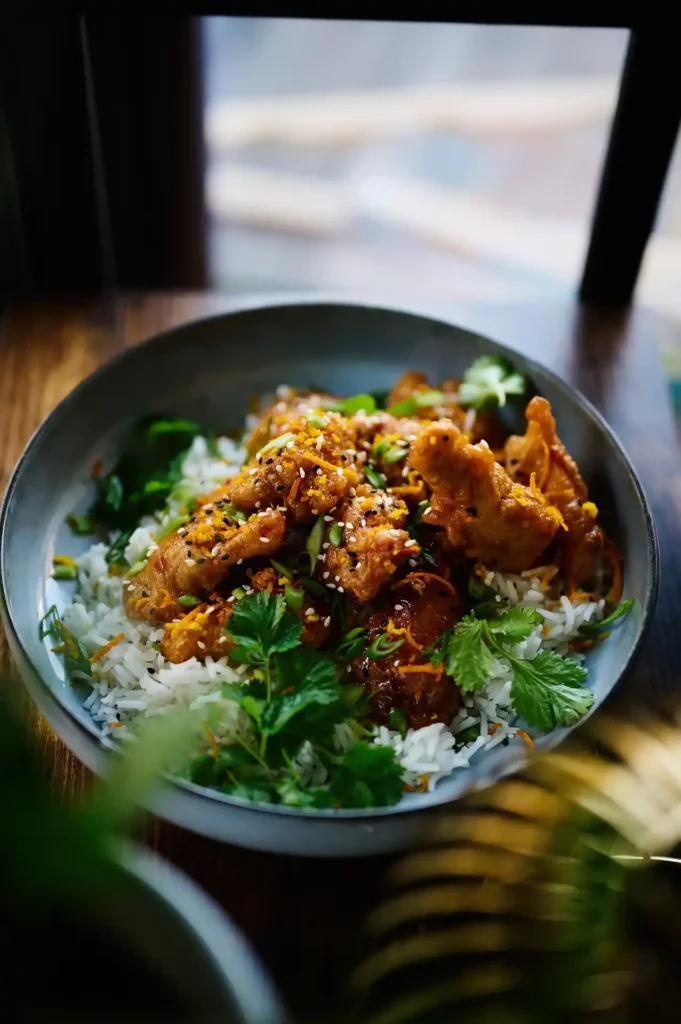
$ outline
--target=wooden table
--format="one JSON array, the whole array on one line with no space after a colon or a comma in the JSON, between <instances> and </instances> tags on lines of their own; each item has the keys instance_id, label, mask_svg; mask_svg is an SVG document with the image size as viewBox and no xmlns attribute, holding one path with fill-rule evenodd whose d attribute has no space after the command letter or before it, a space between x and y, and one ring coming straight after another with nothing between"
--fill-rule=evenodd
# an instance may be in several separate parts
<instances>
[{"instance_id":1,"label":"wooden table","mask_svg":"<svg viewBox=\"0 0 681 1024\"><path fill-rule=\"evenodd\" d=\"M681 475L667 385L659 363L658 342L669 339L675 329L639 311L631 314L553 306L499 306L475 304L452 307L449 315L464 325L485 332L536 357L580 389L596 404L617 431L639 472L656 516L662 552L662 586L657 614L638 663L620 688L621 699L661 700L676 689L681 569L681 535L677 521L681 508ZM253 853L222 845L158 821L148 821L147 843L182 868L219 900L255 945L294 1010L329 1020L329 1006L338 1007L345 973L359 952L362 916L376 898L387 859L358 861L315 861ZM0 335L0 494L27 439L40 422L76 384L123 345L130 346L169 326L220 311L228 302L222 295L142 295L126 297L115 308L116 331L111 309L89 303L23 308L9 312ZM26 718L44 757L57 800L67 801L81 792L89 775L26 701ZM0 635L0 662L7 659L7 649Z\"/></svg>"}]
</instances>

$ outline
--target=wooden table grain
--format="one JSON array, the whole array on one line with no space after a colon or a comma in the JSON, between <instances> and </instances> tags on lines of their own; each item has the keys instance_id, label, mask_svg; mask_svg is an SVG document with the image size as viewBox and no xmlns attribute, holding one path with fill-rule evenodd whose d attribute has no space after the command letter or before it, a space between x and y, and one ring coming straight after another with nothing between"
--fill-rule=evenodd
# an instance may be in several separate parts
<instances>
[{"instance_id":1,"label":"wooden table grain","mask_svg":"<svg viewBox=\"0 0 681 1024\"><path fill-rule=\"evenodd\" d=\"M586 394L612 424L637 467L654 511L662 552L662 587L655 619L635 668L620 687L620 702L660 701L677 690L678 619L681 608L681 534L678 523L681 506L681 473L667 385L659 362L658 345L669 342L677 329L641 311L611 311L552 305L455 304L447 312L450 317L465 326L485 332L537 358ZM155 819L146 823L147 844L181 867L215 897L245 932L273 975L289 1005L299 1014L329 1020L329 1005L338 1008L344 979L361 943L361 920L377 897L388 858L354 861L305 859L253 853L207 840ZM218 294L170 294L127 295L113 304L84 302L10 309L0 327L0 494L27 439L45 416L84 377L123 346L132 346L162 329L227 308L227 298ZM87 773L25 698L25 714L59 802L74 800L88 783ZM6 644L0 634L0 663L9 661ZM21 686L15 673L10 673L11 686Z\"/></svg>"}]
</instances>

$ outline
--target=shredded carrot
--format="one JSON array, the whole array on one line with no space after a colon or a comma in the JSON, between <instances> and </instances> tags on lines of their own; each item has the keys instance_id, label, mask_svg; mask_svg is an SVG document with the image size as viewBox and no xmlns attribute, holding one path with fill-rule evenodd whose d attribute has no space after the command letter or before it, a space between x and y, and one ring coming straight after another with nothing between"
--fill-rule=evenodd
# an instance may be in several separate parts
<instances>
[{"instance_id":1,"label":"shredded carrot","mask_svg":"<svg viewBox=\"0 0 681 1024\"><path fill-rule=\"evenodd\" d=\"M490 724L488 730L488 735L493 736L499 730L500 724L495 722Z\"/></svg>"},{"instance_id":2,"label":"shredded carrot","mask_svg":"<svg viewBox=\"0 0 681 1024\"><path fill-rule=\"evenodd\" d=\"M604 640L606 639L611 635L609 631L605 631L597 635L599 636L596 638L600 640Z\"/></svg>"},{"instance_id":3,"label":"shredded carrot","mask_svg":"<svg viewBox=\"0 0 681 1024\"><path fill-rule=\"evenodd\" d=\"M452 595L457 596L454 588L451 583L439 575L427 572L414 572L409 574L392 586L393 590L402 585L409 583L415 585L415 581L420 580L434 580L441 584L452 593Z\"/></svg>"},{"instance_id":4,"label":"shredded carrot","mask_svg":"<svg viewBox=\"0 0 681 1024\"><path fill-rule=\"evenodd\" d=\"M516 731L516 735L524 740L530 749L532 749L534 745L533 741L529 734L523 730L519 729Z\"/></svg>"},{"instance_id":5,"label":"shredded carrot","mask_svg":"<svg viewBox=\"0 0 681 1024\"><path fill-rule=\"evenodd\" d=\"M287 503L291 503L295 500L300 484L300 477L296 477L286 497Z\"/></svg>"},{"instance_id":6,"label":"shredded carrot","mask_svg":"<svg viewBox=\"0 0 681 1024\"><path fill-rule=\"evenodd\" d=\"M544 501L544 497L537 485L536 480L536 474L533 470L530 475L530 489L533 495L537 500Z\"/></svg>"},{"instance_id":7,"label":"shredded carrot","mask_svg":"<svg viewBox=\"0 0 681 1024\"><path fill-rule=\"evenodd\" d=\"M443 670L442 664L435 666L430 663L414 663L400 666L398 670L400 674L419 673L430 674L435 675L438 679L442 676Z\"/></svg>"},{"instance_id":8,"label":"shredded carrot","mask_svg":"<svg viewBox=\"0 0 681 1024\"><path fill-rule=\"evenodd\" d=\"M575 650L580 650L589 649L593 647L594 641L591 639L578 639L573 641L571 645Z\"/></svg>"},{"instance_id":9,"label":"shredded carrot","mask_svg":"<svg viewBox=\"0 0 681 1024\"><path fill-rule=\"evenodd\" d=\"M392 619L390 619L386 628L386 632L391 635L404 635L410 645L418 650L422 650L423 646L416 641L409 627L397 628Z\"/></svg>"},{"instance_id":10,"label":"shredded carrot","mask_svg":"<svg viewBox=\"0 0 681 1024\"><path fill-rule=\"evenodd\" d=\"M109 729L120 728L122 727L122 723L118 721L113 721L108 724Z\"/></svg>"},{"instance_id":11,"label":"shredded carrot","mask_svg":"<svg viewBox=\"0 0 681 1024\"><path fill-rule=\"evenodd\" d=\"M107 643L102 646L94 655L89 658L90 662L94 664L104 657L108 652L125 638L124 633L120 633Z\"/></svg>"},{"instance_id":12,"label":"shredded carrot","mask_svg":"<svg viewBox=\"0 0 681 1024\"><path fill-rule=\"evenodd\" d=\"M425 774L418 775L420 792L424 793L428 791L429 785L429 777Z\"/></svg>"},{"instance_id":13,"label":"shredded carrot","mask_svg":"<svg viewBox=\"0 0 681 1024\"><path fill-rule=\"evenodd\" d=\"M208 740L213 755L216 759L219 755L219 747L213 733L208 726L204 725L204 731Z\"/></svg>"},{"instance_id":14,"label":"shredded carrot","mask_svg":"<svg viewBox=\"0 0 681 1024\"><path fill-rule=\"evenodd\" d=\"M544 570L543 574L541 578L541 583L545 588L549 584L551 580L558 570L556 566L552 565L548 565Z\"/></svg>"},{"instance_id":15,"label":"shredded carrot","mask_svg":"<svg viewBox=\"0 0 681 1024\"><path fill-rule=\"evenodd\" d=\"M311 453L305 452L305 459L331 472L336 473L339 468L342 470L345 476L345 471L344 467L332 464L318 456Z\"/></svg>"},{"instance_id":16,"label":"shredded carrot","mask_svg":"<svg viewBox=\"0 0 681 1024\"><path fill-rule=\"evenodd\" d=\"M575 596L576 592L574 580L570 579L568 581L568 599L571 603Z\"/></svg>"}]
</instances>

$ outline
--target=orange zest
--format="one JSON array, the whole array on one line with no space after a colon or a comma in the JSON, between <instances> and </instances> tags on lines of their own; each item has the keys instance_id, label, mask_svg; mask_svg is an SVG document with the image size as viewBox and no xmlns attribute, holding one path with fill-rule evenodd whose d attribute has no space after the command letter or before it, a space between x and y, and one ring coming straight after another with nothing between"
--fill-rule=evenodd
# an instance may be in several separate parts
<instances>
[{"instance_id":1,"label":"orange zest","mask_svg":"<svg viewBox=\"0 0 681 1024\"><path fill-rule=\"evenodd\" d=\"M488 729L488 733L490 736L494 736L496 732L500 729L500 724L495 722L490 724Z\"/></svg>"},{"instance_id":2,"label":"orange zest","mask_svg":"<svg viewBox=\"0 0 681 1024\"><path fill-rule=\"evenodd\" d=\"M395 584L391 589L395 589L405 584L413 584L422 594L425 587L425 582L423 588L419 588L418 582L422 580L424 581L433 580L442 585L454 596L457 596L456 591L452 584L441 576L433 573L425 572L414 572L409 574Z\"/></svg>"},{"instance_id":3,"label":"orange zest","mask_svg":"<svg viewBox=\"0 0 681 1024\"><path fill-rule=\"evenodd\" d=\"M296 477L293 484L291 486L285 500L288 504L295 500L300 484L300 477Z\"/></svg>"},{"instance_id":4,"label":"orange zest","mask_svg":"<svg viewBox=\"0 0 681 1024\"><path fill-rule=\"evenodd\" d=\"M398 668L400 674L420 673L434 675L439 680L443 673L443 664L435 666L430 663L413 663L402 665Z\"/></svg>"},{"instance_id":5,"label":"orange zest","mask_svg":"<svg viewBox=\"0 0 681 1024\"><path fill-rule=\"evenodd\" d=\"M524 740L524 741L531 750L534 745L532 738L528 733L523 730L519 729L515 731L517 736Z\"/></svg>"},{"instance_id":6,"label":"orange zest","mask_svg":"<svg viewBox=\"0 0 681 1024\"><path fill-rule=\"evenodd\" d=\"M211 750L212 755L216 758L219 756L219 747L217 743L216 739L212 731L208 726L204 725L204 731L209 743Z\"/></svg>"},{"instance_id":7,"label":"orange zest","mask_svg":"<svg viewBox=\"0 0 681 1024\"><path fill-rule=\"evenodd\" d=\"M90 662L94 664L103 658L108 652L125 638L124 633L120 633L107 643L102 646L94 655L89 658Z\"/></svg>"},{"instance_id":8,"label":"orange zest","mask_svg":"<svg viewBox=\"0 0 681 1024\"><path fill-rule=\"evenodd\" d=\"M392 636L399 635L403 635L411 646L418 650L422 650L423 646L416 641L409 627L396 627L393 620L390 618L385 632Z\"/></svg>"}]
</instances>

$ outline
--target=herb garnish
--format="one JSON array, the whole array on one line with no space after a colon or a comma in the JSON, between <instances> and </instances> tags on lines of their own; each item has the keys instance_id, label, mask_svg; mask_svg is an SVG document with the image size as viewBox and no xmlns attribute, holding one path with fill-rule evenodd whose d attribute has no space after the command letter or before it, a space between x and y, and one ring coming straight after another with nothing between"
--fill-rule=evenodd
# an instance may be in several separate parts
<instances>
[{"instance_id":1,"label":"herb garnish","mask_svg":"<svg viewBox=\"0 0 681 1024\"><path fill-rule=\"evenodd\" d=\"M458 396L461 404L478 410L487 410L505 406L508 395L524 395L526 388L526 378L515 370L507 360L496 356L482 356L474 360L465 372Z\"/></svg>"}]
</instances>

